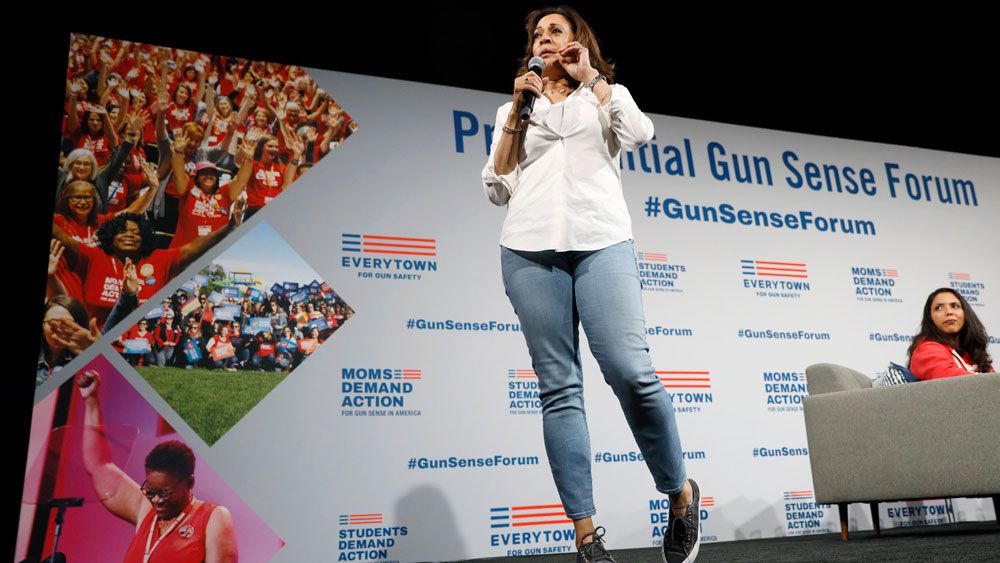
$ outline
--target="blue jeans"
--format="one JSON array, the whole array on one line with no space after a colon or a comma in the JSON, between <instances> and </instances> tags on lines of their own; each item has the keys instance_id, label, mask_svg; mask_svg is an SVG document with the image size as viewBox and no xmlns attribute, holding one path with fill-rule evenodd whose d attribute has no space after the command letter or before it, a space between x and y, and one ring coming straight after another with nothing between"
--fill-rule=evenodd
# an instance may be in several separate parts
<instances>
[{"instance_id":1,"label":"blue jeans","mask_svg":"<svg viewBox=\"0 0 1000 563\"><path fill-rule=\"evenodd\" d=\"M502 274L506 291L519 320L539 383L545 447L555 482L568 517L575 520L596 514L592 492L590 442L584 408L582 365L579 342L579 325L583 326L593 354L607 382L613 390L650 471L658 492L674 495L684 487L685 475L681 448L671 403L654 370L648 351L638 272L632 241L627 241L594 251L519 251L501 247Z\"/></svg>"},{"instance_id":2,"label":"blue jeans","mask_svg":"<svg viewBox=\"0 0 1000 563\"><path fill-rule=\"evenodd\" d=\"M175 348L173 347L166 347L159 349L156 353L157 365L162 367L171 362L173 357Z\"/></svg>"}]
</instances>

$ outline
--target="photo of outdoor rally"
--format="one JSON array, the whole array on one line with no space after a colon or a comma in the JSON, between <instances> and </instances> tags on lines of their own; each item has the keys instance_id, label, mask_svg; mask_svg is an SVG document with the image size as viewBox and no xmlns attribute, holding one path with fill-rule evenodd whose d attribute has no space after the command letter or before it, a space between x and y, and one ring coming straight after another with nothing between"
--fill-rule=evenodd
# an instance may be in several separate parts
<instances>
[{"instance_id":1,"label":"photo of outdoor rally","mask_svg":"<svg viewBox=\"0 0 1000 563\"><path fill-rule=\"evenodd\" d=\"M353 308L299 256L269 224L262 221L173 293L164 297L157 307L147 303L143 318L119 335L111 345L209 445L219 439L301 364L309 358L355 314ZM267 256L266 264L255 258Z\"/></svg>"}]
</instances>

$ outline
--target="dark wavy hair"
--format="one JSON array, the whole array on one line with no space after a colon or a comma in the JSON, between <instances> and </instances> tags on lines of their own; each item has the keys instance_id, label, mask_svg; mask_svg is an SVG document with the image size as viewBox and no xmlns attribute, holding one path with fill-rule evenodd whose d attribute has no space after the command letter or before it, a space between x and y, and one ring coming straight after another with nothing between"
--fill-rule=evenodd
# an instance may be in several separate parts
<instances>
[{"instance_id":1,"label":"dark wavy hair","mask_svg":"<svg viewBox=\"0 0 1000 563\"><path fill-rule=\"evenodd\" d=\"M602 56L596 35L590 26L574 8L566 5L542 8L529 13L525 21L525 26L527 34L527 43L524 56L517 74L518 76L527 72L528 61L533 57L534 32L540 19L551 14L560 14L569 21L573 32L574 40L582 44L588 51L592 67L605 76L608 84L613 83L615 71L615 64L611 59L606 59Z\"/></svg>"},{"instance_id":2,"label":"dark wavy hair","mask_svg":"<svg viewBox=\"0 0 1000 563\"><path fill-rule=\"evenodd\" d=\"M149 472L154 471L166 473L179 479L184 479L194 474L195 466L195 456L190 447L180 441L174 440L161 443L154 447L145 458L145 470Z\"/></svg>"},{"instance_id":3,"label":"dark wavy hair","mask_svg":"<svg viewBox=\"0 0 1000 563\"><path fill-rule=\"evenodd\" d=\"M101 120L102 128L93 133L99 134L103 134L103 119L100 112L89 109L84 111L82 117L80 121L80 128L88 134L92 133L89 127L89 120L91 115L97 115Z\"/></svg>"},{"instance_id":4,"label":"dark wavy hair","mask_svg":"<svg viewBox=\"0 0 1000 563\"><path fill-rule=\"evenodd\" d=\"M100 248L108 255L112 255L114 248L113 240L116 235L124 231L129 220L138 225L141 239L140 254L143 258L149 255L155 250L155 235L152 223L141 215L126 212L116 216L104 224L97 232L97 237Z\"/></svg>"},{"instance_id":5,"label":"dark wavy hair","mask_svg":"<svg viewBox=\"0 0 1000 563\"><path fill-rule=\"evenodd\" d=\"M950 346L960 352L968 355L972 362L981 370L988 369L992 362L987 352L988 336L984 326L972 308L962 295L950 288L938 288L928 296L923 309L923 315L919 332L913 339L907 351L907 356L911 357L918 345L925 340L929 340ZM958 299L964 312L964 325L957 335L947 335L937 328L931 317L931 305L936 296L945 292L950 293Z\"/></svg>"}]
</instances>

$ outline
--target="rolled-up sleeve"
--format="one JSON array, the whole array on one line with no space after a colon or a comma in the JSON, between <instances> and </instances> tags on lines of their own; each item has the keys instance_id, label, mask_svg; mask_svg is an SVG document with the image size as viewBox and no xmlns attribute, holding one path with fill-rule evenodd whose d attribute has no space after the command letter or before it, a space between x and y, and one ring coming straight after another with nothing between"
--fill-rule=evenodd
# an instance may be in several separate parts
<instances>
[{"instance_id":1,"label":"rolled-up sleeve","mask_svg":"<svg viewBox=\"0 0 1000 563\"><path fill-rule=\"evenodd\" d=\"M606 107L609 114L610 126L617 138L622 149L626 151L632 151L652 140L654 133L653 123L637 106L627 88L619 84L612 85L611 98Z\"/></svg>"},{"instance_id":2,"label":"rolled-up sleeve","mask_svg":"<svg viewBox=\"0 0 1000 563\"><path fill-rule=\"evenodd\" d=\"M509 109L510 104L506 104L498 109L489 156L482 172L483 187L487 197L493 203L498 206L506 205L515 190L520 176L521 170L519 165L515 166L514 170L507 174L500 175L495 172L494 159L499 141L503 133L503 129Z\"/></svg>"}]
</instances>

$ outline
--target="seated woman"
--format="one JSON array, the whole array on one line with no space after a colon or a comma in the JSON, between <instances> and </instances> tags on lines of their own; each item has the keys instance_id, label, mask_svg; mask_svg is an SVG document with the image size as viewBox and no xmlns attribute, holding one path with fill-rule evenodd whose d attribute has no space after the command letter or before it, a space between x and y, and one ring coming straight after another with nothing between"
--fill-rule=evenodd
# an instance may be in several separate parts
<instances>
[{"instance_id":1,"label":"seated woman","mask_svg":"<svg viewBox=\"0 0 1000 563\"><path fill-rule=\"evenodd\" d=\"M939 288L930 294L925 303L920 332L914 338L908 350L909 368L918 379L925 380L981 373L992 372L991 359L987 352L988 337L985 328L967 301L958 293L948 288Z\"/></svg>"}]
</instances>

